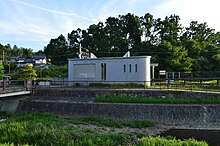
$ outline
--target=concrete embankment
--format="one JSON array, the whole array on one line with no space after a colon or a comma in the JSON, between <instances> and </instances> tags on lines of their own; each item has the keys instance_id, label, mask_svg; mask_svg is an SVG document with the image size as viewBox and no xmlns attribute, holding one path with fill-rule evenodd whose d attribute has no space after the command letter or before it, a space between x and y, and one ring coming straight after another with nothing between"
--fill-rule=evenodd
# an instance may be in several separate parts
<instances>
[{"instance_id":1,"label":"concrete embankment","mask_svg":"<svg viewBox=\"0 0 220 146\"><path fill-rule=\"evenodd\" d=\"M98 103L80 103L60 101L61 102L47 101L30 101L22 103L21 112L46 112L53 113L59 115L72 117L73 116L99 116L111 118L123 119L127 120L144 119L150 119L156 122L161 124L172 125L191 125L198 124L196 125L219 124L220 122L220 105L181 105L159 104L120 104Z\"/></svg>"},{"instance_id":2,"label":"concrete embankment","mask_svg":"<svg viewBox=\"0 0 220 146\"><path fill-rule=\"evenodd\" d=\"M19 107L19 100L0 100L0 111L8 112L9 113L13 113L17 111Z\"/></svg>"},{"instance_id":3,"label":"concrete embankment","mask_svg":"<svg viewBox=\"0 0 220 146\"><path fill-rule=\"evenodd\" d=\"M217 104L213 105L200 105L166 104L139 104L131 103L133 104L113 103L93 103L95 96L100 95L124 95L136 97L138 96L147 97L160 97L171 98L178 97L191 98L202 97L206 98L219 97L220 99L220 94L206 93L183 92L163 91L135 90L124 90L120 91L110 90L97 90L93 89L89 90L85 89L66 90L44 89L36 89L34 93L30 99L21 101L17 110L19 112L46 112L53 113L58 115L71 117L78 116L99 116L111 118L130 120L141 119L150 119L160 124L173 125L173 126L180 125L195 125L199 126L206 125L220 125L220 105Z\"/></svg>"}]
</instances>

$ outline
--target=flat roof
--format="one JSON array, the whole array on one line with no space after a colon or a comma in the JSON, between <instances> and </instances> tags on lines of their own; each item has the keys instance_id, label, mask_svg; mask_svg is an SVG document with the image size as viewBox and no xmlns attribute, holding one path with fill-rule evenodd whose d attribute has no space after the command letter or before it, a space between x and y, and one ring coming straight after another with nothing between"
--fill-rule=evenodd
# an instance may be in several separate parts
<instances>
[{"instance_id":1,"label":"flat roof","mask_svg":"<svg viewBox=\"0 0 220 146\"><path fill-rule=\"evenodd\" d=\"M108 60L123 59L131 59L146 58L151 58L151 56L133 56L129 57L107 57L93 58L85 58L81 59L77 58L70 58L67 60L71 61L71 60L75 61L90 60Z\"/></svg>"}]
</instances>

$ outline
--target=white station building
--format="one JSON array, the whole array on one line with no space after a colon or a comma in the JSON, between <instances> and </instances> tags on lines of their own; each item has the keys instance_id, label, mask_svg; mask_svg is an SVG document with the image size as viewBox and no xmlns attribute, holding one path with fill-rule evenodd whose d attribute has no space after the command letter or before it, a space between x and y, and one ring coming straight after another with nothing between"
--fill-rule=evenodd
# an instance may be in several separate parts
<instances>
[{"instance_id":1,"label":"white station building","mask_svg":"<svg viewBox=\"0 0 220 146\"><path fill-rule=\"evenodd\" d=\"M82 59L76 58L72 59L68 59L68 80L70 81L82 83L107 83L105 84L119 83L123 84L130 83L144 84L145 85L150 86L151 77L150 73L151 63L150 58L151 60L151 56L134 56L130 57L130 53L128 52L125 56L121 57L113 57L95 58L97 57L90 58L86 58Z\"/></svg>"}]
</instances>

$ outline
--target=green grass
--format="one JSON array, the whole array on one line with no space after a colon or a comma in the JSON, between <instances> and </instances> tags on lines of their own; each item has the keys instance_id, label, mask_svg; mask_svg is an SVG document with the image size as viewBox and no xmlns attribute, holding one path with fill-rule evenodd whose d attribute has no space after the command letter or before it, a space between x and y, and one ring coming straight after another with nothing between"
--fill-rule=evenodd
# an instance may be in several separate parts
<instances>
[{"instance_id":1,"label":"green grass","mask_svg":"<svg viewBox=\"0 0 220 146\"><path fill-rule=\"evenodd\" d=\"M206 142L202 141L197 141L193 139L183 140L185 141L178 140L174 138L169 139L158 137L155 138L151 137L145 137L141 139L140 139L137 144L136 146L208 146L208 144Z\"/></svg>"},{"instance_id":2,"label":"green grass","mask_svg":"<svg viewBox=\"0 0 220 146\"><path fill-rule=\"evenodd\" d=\"M70 122L75 120L73 119L67 119L59 118L53 115L45 113L20 114L12 116L13 115L8 115L0 113L0 117L3 117L7 119L5 122L0 122L0 145L25 145L23 144L44 146L49 145L57 146L64 145L70 145L70 146L74 145L78 146L89 145L124 145L128 140L132 138L132 134L121 133L97 134L99 133L94 134L93 130L81 130L74 126L68 126L73 124Z\"/></svg>"},{"instance_id":3,"label":"green grass","mask_svg":"<svg viewBox=\"0 0 220 146\"><path fill-rule=\"evenodd\" d=\"M147 103L164 104L220 104L220 98L154 98L136 97L118 96L98 96L97 98L96 96L95 102L100 102L117 103Z\"/></svg>"},{"instance_id":4,"label":"green grass","mask_svg":"<svg viewBox=\"0 0 220 146\"><path fill-rule=\"evenodd\" d=\"M77 118L69 119L70 122L74 124L84 124L86 125L91 124L99 126L105 126L115 128L121 128L125 127L136 128L143 128L155 126L155 123L153 121L149 120L138 120L130 121L126 121L111 119L104 118L98 117L79 117Z\"/></svg>"},{"instance_id":5,"label":"green grass","mask_svg":"<svg viewBox=\"0 0 220 146\"><path fill-rule=\"evenodd\" d=\"M102 118L98 117L90 117L70 118L66 119L55 116L50 114L44 113L36 113L26 114L10 115L0 112L0 118L6 118L6 121L0 123L0 146L49 146L49 145L54 146L108 146L127 145L134 141L139 141L136 143L131 143L135 146L136 145L141 146L148 145L149 141L152 141L152 144L159 141L167 141L163 138L156 138L148 137L138 140L134 133L111 133L101 134L95 130L91 129L83 130L72 124L94 124L102 126L120 127L120 125L124 126L133 127L145 127L144 125L150 124L145 120L140 120L131 122L127 122ZM194 140L193 142L189 141L183 142L185 146L186 145L194 145L198 143L203 144ZM159 145L162 144L165 146L170 146L169 143L159 143ZM138 137L141 138L143 135Z\"/></svg>"}]
</instances>

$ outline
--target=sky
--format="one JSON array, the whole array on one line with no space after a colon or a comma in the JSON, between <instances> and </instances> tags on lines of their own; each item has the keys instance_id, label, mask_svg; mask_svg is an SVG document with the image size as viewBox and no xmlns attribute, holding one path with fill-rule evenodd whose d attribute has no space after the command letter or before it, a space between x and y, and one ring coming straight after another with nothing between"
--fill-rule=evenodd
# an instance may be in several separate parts
<instances>
[{"instance_id":1,"label":"sky","mask_svg":"<svg viewBox=\"0 0 220 146\"><path fill-rule=\"evenodd\" d=\"M4 45L9 44L13 47L15 44L19 47L30 48L35 52L43 49L45 45L46 47L50 40L56 38L62 33L65 37L73 30L76 30L77 28L86 29L91 25L100 22L104 22L109 16L116 17L119 15L126 15L127 13L131 13L140 17L148 13L152 14L156 18L164 18L173 14L180 16L182 26L187 27L189 26L191 21L197 21L201 23L207 22L208 26L216 31L220 31L220 22L218 10L220 5L220 0L0 0L0 44Z\"/></svg>"}]
</instances>

